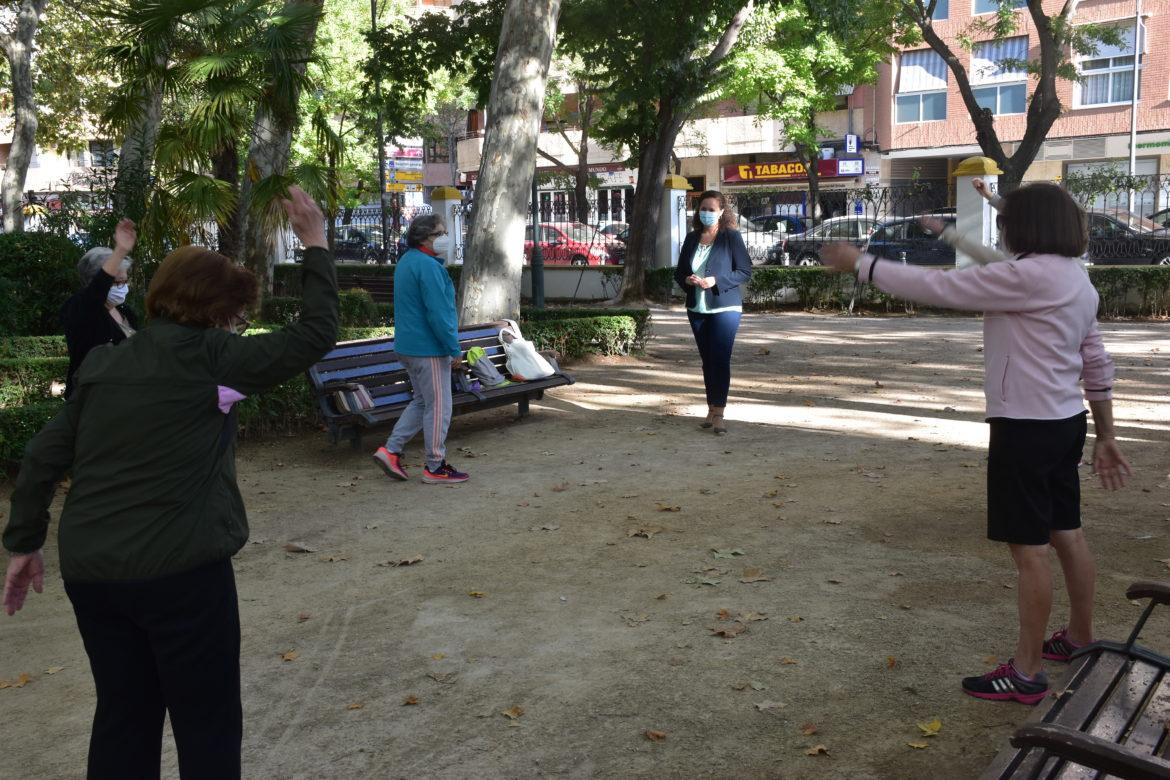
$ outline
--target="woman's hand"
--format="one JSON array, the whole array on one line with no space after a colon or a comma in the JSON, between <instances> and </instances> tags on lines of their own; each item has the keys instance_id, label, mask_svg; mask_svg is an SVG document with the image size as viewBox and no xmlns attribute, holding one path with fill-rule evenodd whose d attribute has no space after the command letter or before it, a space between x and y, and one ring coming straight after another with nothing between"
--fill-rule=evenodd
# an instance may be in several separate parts
<instances>
[{"instance_id":1,"label":"woman's hand","mask_svg":"<svg viewBox=\"0 0 1170 780\"><path fill-rule=\"evenodd\" d=\"M716 285L716 277L708 277L702 278L696 277L696 285L703 289L710 289Z\"/></svg>"},{"instance_id":2,"label":"woman's hand","mask_svg":"<svg viewBox=\"0 0 1170 780\"><path fill-rule=\"evenodd\" d=\"M22 608L30 584L37 593L43 593L44 566L42 550L26 554L11 554L7 570L3 595L3 603L6 612L10 617Z\"/></svg>"},{"instance_id":3,"label":"woman's hand","mask_svg":"<svg viewBox=\"0 0 1170 780\"><path fill-rule=\"evenodd\" d=\"M942 220L936 217L923 216L919 220L920 226L925 230L932 233L937 236L941 235L946 228L946 223Z\"/></svg>"},{"instance_id":4,"label":"woman's hand","mask_svg":"<svg viewBox=\"0 0 1170 780\"><path fill-rule=\"evenodd\" d=\"M114 248L124 257L132 251L136 243L137 236L135 223L131 220L127 218L123 218L117 225L114 232Z\"/></svg>"},{"instance_id":5,"label":"woman's hand","mask_svg":"<svg viewBox=\"0 0 1170 780\"><path fill-rule=\"evenodd\" d=\"M861 257L861 252L857 247L845 242L837 242L824 245L820 252L822 262L829 271L839 273L854 273L857 261Z\"/></svg>"},{"instance_id":6,"label":"woman's hand","mask_svg":"<svg viewBox=\"0 0 1170 780\"><path fill-rule=\"evenodd\" d=\"M1092 464L1094 473L1098 475L1104 488L1112 491L1125 486L1127 477L1133 475L1130 465L1121 452L1114 438L1097 438L1094 445Z\"/></svg>"},{"instance_id":7,"label":"woman's hand","mask_svg":"<svg viewBox=\"0 0 1170 780\"><path fill-rule=\"evenodd\" d=\"M693 286L700 286L701 279L695 274L690 274L685 280L686 284Z\"/></svg>"},{"instance_id":8,"label":"woman's hand","mask_svg":"<svg viewBox=\"0 0 1170 780\"><path fill-rule=\"evenodd\" d=\"M328 244L325 232L325 219L322 211L313 199L300 188L294 185L289 188L289 199L281 201L287 213L293 232L306 248L314 247L327 248Z\"/></svg>"}]
</instances>

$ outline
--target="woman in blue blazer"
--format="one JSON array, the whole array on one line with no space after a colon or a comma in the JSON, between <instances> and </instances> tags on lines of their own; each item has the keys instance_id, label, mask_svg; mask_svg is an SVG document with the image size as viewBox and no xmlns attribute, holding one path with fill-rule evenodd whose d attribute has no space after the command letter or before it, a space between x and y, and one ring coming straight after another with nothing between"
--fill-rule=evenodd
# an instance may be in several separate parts
<instances>
[{"instance_id":1,"label":"woman in blue blazer","mask_svg":"<svg viewBox=\"0 0 1170 780\"><path fill-rule=\"evenodd\" d=\"M686 294L688 316L701 358L709 414L700 427L712 428L717 435L726 434L724 415L730 382L730 366L734 343L742 312L742 288L750 280L752 267L747 248L740 233L735 229L735 217L721 192L710 190L702 193L694 216L693 229L684 240L675 271L675 280Z\"/></svg>"}]
</instances>

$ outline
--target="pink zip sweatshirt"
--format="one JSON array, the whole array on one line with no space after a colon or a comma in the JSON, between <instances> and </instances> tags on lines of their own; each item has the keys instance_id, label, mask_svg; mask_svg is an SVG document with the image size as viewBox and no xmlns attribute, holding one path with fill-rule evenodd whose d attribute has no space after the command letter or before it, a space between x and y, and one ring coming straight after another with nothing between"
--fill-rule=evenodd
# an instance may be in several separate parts
<instances>
[{"instance_id":1,"label":"pink zip sweatshirt","mask_svg":"<svg viewBox=\"0 0 1170 780\"><path fill-rule=\"evenodd\" d=\"M984 348L986 417L1040 420L1066 419L1085 411L1078 382L1083 380L1085 400L1110 400L1114 373L1113 361L1103 345L1096 323L1098 295L1077 260L1051 255L1038 255L955 271L924 268L876 258L868 254L861 257L857 267L858 278L871 283L890 294L931 305L984 312Z\"/></svg>"}]
</instances>

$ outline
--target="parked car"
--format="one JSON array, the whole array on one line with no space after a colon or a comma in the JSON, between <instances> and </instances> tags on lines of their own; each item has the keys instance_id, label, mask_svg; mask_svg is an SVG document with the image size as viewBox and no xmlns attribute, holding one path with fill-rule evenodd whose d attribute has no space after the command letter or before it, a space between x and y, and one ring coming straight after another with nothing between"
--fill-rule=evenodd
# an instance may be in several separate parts
<instances>
[{"instance_id":1,"label":"parked car","mask_svg":"<svg viewBox=\"0 0 1170 780\"><path fill-rule=\"evenodd\" d=\"M556 224L544 223L537 226L539 230L538 239L544 263L550 265L602 265L610 263L610 242L603 238L598 231L582 223L570 223ZM525 243L524 247L525 263L530 262L533 243L532 225L525 227Z\"/></svg>"},{"instance_id":2,"label":"parked car","mask_svg":"<svg viewBox=\"0 0 1170 780\"><path fill-rule=\"evenodd\" d=\"M752 229L768 232L776 232L790 234L796 234L806 232L811 225L799 216L787 214L779 215L765 215L749 218Z\"/></svg>"},{"instance_id":3,"label":"parked car","mask_svg":"<svg viewBox=\"0 0 1170 780\"><path fill-rule=\"evenodd\" d=\"M859 247L863 246L878 223L875 219L868 217L847 216L827 219L820 225L807 231L783 238L770 248L767 258L767 264L799 265L804 266L821 265L820 250L826 242L846 241Z\"/></svg>"},{"instance_id":4,"label":"parked car","mask_svg":"<svg viewBox=\"0 0 1170 780\"><path fill-rule=\"evenodd\" d=\"M1156 212L1149 217L1150 221L1154 223L1159 228L1163 228L1170 229L1170 208L1167 208L1160 211Z\"/></svg>"},{"instance_id":5,"label":"parked car","mask_svg":"<svg viewBox=\"0 0 1170 780\"><path fill-rule=\"evenodd\" d=\"M599 228L598 232L607 239L617 239L623 233L628 233L629 225L624 222L610 222Z\"/></svg>"},{"instance_id":6,"label":"parked car","mask_svg":"<svg viewBox=\"0 0 1170 780\"><path fill-rule=\"evenodd\" d=\"M1089 258L1094 264L1101 265L1125 264L1170 266L1170 231L1160 227L1155 221L1125 212L1111 214L1089 213Z\"/></svg>"},{"instance_id":7,"label":"parked car","mask_svg":"<svg viewBox=\"0 0 1170 780\"><path fill-rule=\"evenodd\" d=\"M956 220L954 213L934 213L934 214L897 218L879 224L870 237L867 251L875 256L912 264L937 266L954 265L956 258L954 247L938 239L936 235L922 227L919 222L920 216L935 216L948 225L954 225Z\"/></svg>"}]
</instances>

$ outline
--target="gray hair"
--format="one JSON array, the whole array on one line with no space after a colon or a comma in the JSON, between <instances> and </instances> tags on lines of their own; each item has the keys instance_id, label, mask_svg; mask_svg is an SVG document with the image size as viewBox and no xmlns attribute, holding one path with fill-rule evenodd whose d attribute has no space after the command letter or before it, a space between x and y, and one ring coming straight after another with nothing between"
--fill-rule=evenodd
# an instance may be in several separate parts
<instances>
[{"instance_id":1,"label":"gray hair","mask_svg":"<svg viewBox=\"0 0 1170 780\"><path fill-rule=\"evenodd\" d=\"M444 226L442 218L434 214L428 214L415 217L410 224L407 231L406 240L407 245L413 248L419 246Z\"/></svg>"},{"instance_id":2,"label":"gray hair","mask_svg":"<svg viewBox=\"0 0 1170 780\"><path fill-rule=\"evenodd\" d=\"M77 268L83 286L88 286L108 258L113 254L113 250L107 247L96 247L87 251L80 259ZM119 266L119 270L128 271L133 262L130 257L126 257Z\"/></svg>"}]
</instances>

